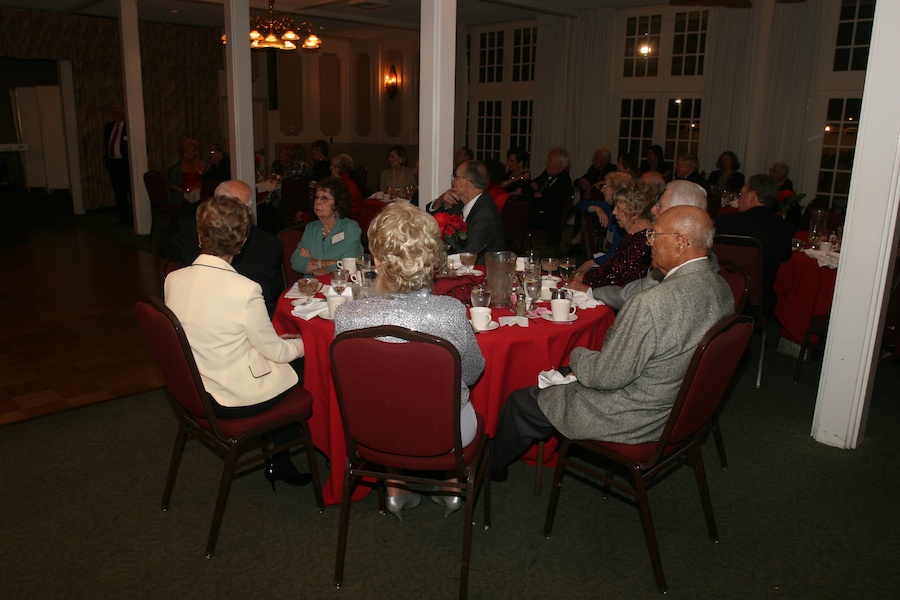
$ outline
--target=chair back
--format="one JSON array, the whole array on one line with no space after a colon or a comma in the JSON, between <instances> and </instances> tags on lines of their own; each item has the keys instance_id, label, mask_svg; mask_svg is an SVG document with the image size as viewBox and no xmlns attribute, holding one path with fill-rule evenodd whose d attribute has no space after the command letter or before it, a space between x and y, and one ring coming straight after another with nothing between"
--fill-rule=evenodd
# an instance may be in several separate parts
<instances>
[{"instance_id":1,"label":"chair back","mask_svg":"<svg viewBox=\"0 0 900 600\"><path fill-rule=\"evenodd\" d=\"M657 447L652 464L669 449L676 447L704 430L711 422L753 333L753 321L748 316L730 315L718 323L704 336L695 350L673 407Z\"/></svg>"},{"instance_id":2,"label":"chair back","mask_svg":"<svg viewBox=\"0 0 900 600\"><path fill-rule=\"evenodd\" d=\"M593 257L596 253L600 251L602 238L597 235L598 227L603 233L607 229L602 227L596 214L590 211L581 211L582 227L582 242L584 245L584 253L586 257Z\"/></svg>"},{"instance_id":3,"label":"chair back","mask_svg":"<svg viewBox=\"0 0 900 600\"><path fill-rule=\"evenodd\" d=\"M179 405L192 417L204 425L208 423L217 438L223 437L213 413L210 400L204 386L191 349L180 322L171 310L156 296L148 296L139 300L136 305L138 318L155 360L169 391Z\"/></svg>"},{"instance_id":4,"label":"chair back","mask_svg":"<svg viewBox=\"0 0 900 600\"><path fill-rule=\"evenodd\" d=\"M278 233L278 237L283 243L283 258L282 263L284 275L285 289L289 288L296 281L302 277L302 273L295 272L291 266L291 257L301 240L304 232L305 226L301 225L296 225L283 229Z\"/></svg>"},{"instance_id":5,"label":"chair back","mask_svg":"<svg viewBox=\"0 0 900 600\"><path fill-rule=\"evenodd\" d=\"M143 178L144 182L152 207L161 207L169 204L169 196L165 178L161 172L153 170L144 173Z\"/></svg>"},{"instance_id":6,"label":"chair back","mask_svg":"<svg viewBox=\"0 0 900 600\"><path fill-rule=\"evenodd\" d=\"M763 252L761 242L757 239L749 236L729 235L721 234L714 237L713 252L720 261L729 261L742 267L749 279L749 304L759 306L759 315L766 315L763 305Z\"/></svg>"},{"instance_id":7,"label":"chair back","mask_svg":"<svg viewBox=\"0 0 900 600\"><path fill-rule=\"evenodd\" d=\"M730 261L719 261L720 268L719 275L725 280L732 292L734 299L735 313L739 315L743 313L749 299L749 277L744 269L739 265Z\"/></svg>"},{"instance_id":8,"label":"chair back","mask_svg":"<svg viewBox=\"0 0 900 600\"><path fill-rule=\"evenodd\" d=\"M299 176L282 179L281 184L281 201L280 210L283 218L288 222L293 222L293 216L299 211L306 212L310 212L310 178Z\"/></svg>"},{"instance_id":9,"label":"chair back","mask_svg":"<svg viewBox=\"0 0 900 600\"><path fill-rule=\"evenodd\" d=\"M503 224L506 248L514 250L518 250L528 230L528 219L531 202L529 198L522 198L514 197L507 199L501 214Z\"/></svg>"},{"instance_id":10,"label":"chair back","mask_svg":"<svg viewBox=\"0 0 900 600\"><path fill-rule=\"evenodd\" d=\"M459 420L461 375L461 361L456 349L448 340L396 326L379 326L346 332L337 336L330 347L332 369L350 457L358 456L379 464L404 468L426 467L415 460L449 457L451 449L461 449ZM465 469L461 451L455 451L458 473ZM414 364L428 365L427 369L409 368Z\"/></svg>"}]
</instances>

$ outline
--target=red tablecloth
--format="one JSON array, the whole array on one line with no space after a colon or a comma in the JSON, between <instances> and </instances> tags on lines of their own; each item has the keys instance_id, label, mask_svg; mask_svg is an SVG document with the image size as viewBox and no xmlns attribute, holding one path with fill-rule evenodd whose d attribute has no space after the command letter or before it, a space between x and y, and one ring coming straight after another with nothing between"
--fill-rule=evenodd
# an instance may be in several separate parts
<instances>
[{"instance_id":1,"label":"red tablecloth","mask_svg":"<svg viewBox=\"0 0 900 600\"><path fill-rule=\"evenodd\" d=\"M485 372L471 390L470 398L474 408L485 420L487 433L494 435L500 410L511 391L536 383L539 371L568 364L569 353L577 346L599 349L615 317L609 307L602 307L578 312L578 318L573 324L556 324L540 320L531 320L529 328L505 327L476 335L486 361ZM309 422L315 446L329 458L334 476L329 477L323 488L325 503L332 504L340 503L342 480L341 470L346 460L346 444L331 372L328 350L334 336L333 322L316 317L308 321L290 315L292 301L281 296L273 318L273 325L278 333L298 332L303 335L306 348L303 385L314 396L313 413ZM367 486L359 486L354 494L354 499L363 498L368 492ZM493 312L494 319L512 314L508 310L495 308Z\"/></svg>"},{"instance_id":2,"label":"red tablecloth","mask_svg":"<svg viewBox=\"0 0 900 600\"><path fill-rule=\"evenodd\" d=\"M780 324L782 337L799 344L813 316L823 313L829 313L831 309L837 271L828 267L819 267L817 261L800 251L795 251L790 259L780 266L774 285L777 296L777 302L774 313Z\"/></svg>"}]
</instances>

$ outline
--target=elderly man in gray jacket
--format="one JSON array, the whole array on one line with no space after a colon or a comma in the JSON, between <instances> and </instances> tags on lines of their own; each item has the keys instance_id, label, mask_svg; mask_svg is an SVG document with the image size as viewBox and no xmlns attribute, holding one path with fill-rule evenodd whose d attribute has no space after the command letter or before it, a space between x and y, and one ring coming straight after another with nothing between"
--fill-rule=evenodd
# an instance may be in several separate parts
<instances>
[{"instance_id":1,"label":"elderly man in gray jacket","mask_svg":"<svg viewBox=\"0 0 900 600\"><path fill-rule=\"evenodd\" d=\"M571 439L593 439L633 444L656 440L661 434L695 349L708 330L733 311L733 296L728 286L713 268L707 256L713 241L714 227L706 212L698 207L680 206L669 209L660 216L647 242L652 246L653 266L666 275L661 284L632 296L625 304L608 333L601 352L576 347L571 353L570 366L578 381L541 390L534 386L513 392L501 412L496 434L491 447L492 477L499 482L505 479L507 465L536 440L543 439L555 429Z\"/></svg>"}]
</instances>

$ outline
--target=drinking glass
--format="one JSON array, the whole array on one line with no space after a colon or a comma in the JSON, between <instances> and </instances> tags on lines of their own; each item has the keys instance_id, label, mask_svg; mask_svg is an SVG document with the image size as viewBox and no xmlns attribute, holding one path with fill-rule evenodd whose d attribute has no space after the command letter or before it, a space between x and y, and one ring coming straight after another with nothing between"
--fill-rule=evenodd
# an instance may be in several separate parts
<instances>
[{"instance_id":1,"label":"drinking glass","mask_svg":"<svg viewBox=\"0 0 900 600\"><path fill-rule=\"evenodd\" d=\"M340 296L346 287L349 275L348 271L344 269L337 269L331 273L331 285L335 292Z\"/></svg>"},{"instance_id":2,"label":"drinking glass","mask_svg":"<svg viewBox=\"0 0 900 600\"><path fill-rule=\"evenodd\" d=\"M542 258L540 262L541 266L547 273L548 277L552 277L552 272L558 269L560 262L557 258L548 257L546 258Z\"/></svg>"},{"instance_id":3,"label":"drinking glass","mask_svg":"<svg viewBox=\"0 0 900 600\"><path fill-rule=\"evenodd\" d=\"M560 276L561 276L566 286L568 286L574 274L576 263L575 258L567 257L560 260L559 267Z\"/></svg>"},{"instance_id":4,"label":"drinking glass","mask_svg":"<svg viewBox=\"0 0 900 600\"><path fill-rule=\"evenodd\" d=\"M526 293L530 300L530 304L529 308L533 309L536 301L540 297L541 289L541 284L539 280L531 280L526 282Z\"/></svg>"},{"instance_id":5,"label":"drinking glass","mask_svg":"<svg viewBox=\"0 0 900 600\"><path fill-rule=\"evenodd\" d=\"M313 277L306 277L298 280L298 291L305 297L304 301L301 305L305 306L310 303L312 298L319 289L319 280Z\"/></svg>"},{"instance_id":6,"label":"drinking glass","mask_svg":"<svg viewBox=\"0 0 900 600\"><path fill-rule=\"evenodd\" d=\"M539 256L534 249L527 251L524 257L525 270L527 271L530 267L540 268L540 260Z\"/></svg>"},{"instance_id":7,"label":"drinking glass","mask_svg":"<svg viewBox=\"0 0 900 600\"><path fill-rule=\"evenodd\" d=\"M472 272L472 268L475 264L476 258L476 254L468 252L464 252L459 254L460 261L464 269L464 273L468 274Z\"/></svg>"},{"instance_id":8,"label":"drinking glass","mask_svg":"<svg viewBox=\"0 0 900 600\"><path fill-rule=\"evenodd\" d=\"M472 307L486 307L490 305L491 299L491 292L489 287L484 284L480 284L472 289L471 294Z\"/></svg>"}]
</instances>

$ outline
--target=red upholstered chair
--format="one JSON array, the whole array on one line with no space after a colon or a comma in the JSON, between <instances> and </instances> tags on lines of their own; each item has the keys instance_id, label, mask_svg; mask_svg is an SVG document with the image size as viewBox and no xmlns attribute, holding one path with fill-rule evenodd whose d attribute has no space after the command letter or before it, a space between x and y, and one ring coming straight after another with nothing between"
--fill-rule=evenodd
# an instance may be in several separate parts
<instances>
[{"instance_id":1,"label":"red upholstered chair","mask_svg":"<svg viewBox=\"0 0 900 600\"><path fill-rule=\"evenodd\" d=\"M281 180L281 203L279 211L282 226L285 227L289 224L294 223L294 217L298 211L304 214L303 220L307 222L311 219L309 214L311 209L310 196L310 178L306 177L292 177Z\"/></svg>"},{"instance_id":2,"label":"red upholstered chair","mask_svg":"<svg viewBox=\"0 0 900 600\"><path fill-rule=\"evenodd\" d=\"M149 171L143 174L144 183L150 200L152 215L151 231L150 236L152 240L155 227L160 217L167 214L170 218L167 235L171 235L177 226L179 215L192 207L186 202L175 204L171 203L164 175L158 171Z\"/></svg>"},{"instance_id":3,"label":"red upholstered chair","mask_svg":"<svg viewBox=\"0 0 900 600\"><path fill-rule=\"evenodd\" d=\"M441 486L464 499L463 537L459 597L466 597L471 547L471 526L476 498L480 488L484 490L484 528L490 525L489 441L479 414L476 438L467 446L462 448L459 421L461 370L460 356L454 346L444 339L394 326L381 326L341 333L335 338L330 349L333 375L345 431L348 461L345 466L334 585L342 584L352 490L363 477L377 478L379 485L379 510L385 514L384 481L389 478L427 486ZM425 370L408 369L409 364L428 364ZM449 477L457 477L456 485L443 480ZM397 338L404 343L386 341L382 338Z\"/></svg>"},{"instance_id":4,"label":"red upholstered chair","mask_svg":"<svg viewBox=\"0 0 900 600\"><path fill-rule=\"evenodd\" d=\"M214 551L232 480L236 472L251 464L265 460L274 454L303 443L305 447L315 495L320 512L325 509L314 449L307 421L312 411L312 394L297 385L290 394L268 411L247 418L231 419L218 419L213 412L210 398L204 387L185 334L177 318L156 296L138 300L136 308L142 328L169 392L175 400L179 416L179 424L162 503L163 511L168 510L174 485L187 436L194 436L224 456L224 466L205 554L209 558ZM265 440L276 430L296 424L302 432L301 438L269 450L267 440L262 443L260 452L246 451L247 442Z\"/></svg>"},{"instance_id":5,"label":"red upholstered chair","mask_svg":"<svg viewBox=\"0 0 900 600\"><path fill-rule=\"evenodd\" d=\"M761 243L755 238L747 236L731 235L715 235L713 250L719 260L729 261L741 266L747 274L749 279L749 299L748 304L755 307L758 311L758 318L755 325L755 331L761 334L761 343L759 358L756 387L760 387L766 341L766 325L770 317L771 307L764 305L763 274L763 251Z\"/></svg>"},{"instance_id":6,"label":"red upholstered chair","mask_svg":"<svg viewBox=\"0 0 900 600\"><path fill-rule=\"evenodd\" d=\"M713 327L704 337L696 349L662 434L658 440L639 444L628 444L599 441L565 439L560 448L544 530L545 537L551 533L564 475L568 469L593 477L603 483L605 493L611 487L637 500L658 591L665 592L666 586L646 489L655 480L681 464L690 464L694 469L710 538L717 542L717 533L701 453L701 444L710 428L712 420L753 332L752 319L732 314ZM606 470L569 456L572 446L596 455L610 465ZM629 472L633 485L615 480L613 466L622 465Z\"/></svg>"},{"instance_id":7,"label":"red upholstered chair","mask_svg":"<svg viewBox=\"0 0 900 600\"><path fill-rule=\"evenodd\" d=\"M301 224L288 227L282 230L278 233L278 237L283 243L283 267L285 290L304 275L295 271L291 266L291 257L301 240L304 232L305 226Z\"/></svg>"},{"instance_id":8,"label":"red upholstered chair","mask_svg":"<svg viewBox=\"0 0 900 600\"><path fill-rule=\"evenodd\" d=\"M520 252L525 243L526 237L528 230L528 219L531 202L528 198L512 197L507 199L501 214L504 230L506 248L513 251Z\"/></svg>"}]
</instances>

